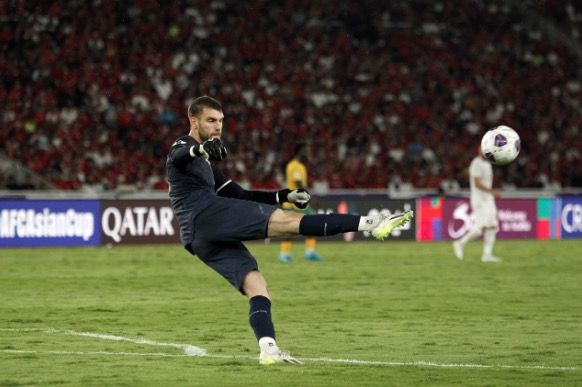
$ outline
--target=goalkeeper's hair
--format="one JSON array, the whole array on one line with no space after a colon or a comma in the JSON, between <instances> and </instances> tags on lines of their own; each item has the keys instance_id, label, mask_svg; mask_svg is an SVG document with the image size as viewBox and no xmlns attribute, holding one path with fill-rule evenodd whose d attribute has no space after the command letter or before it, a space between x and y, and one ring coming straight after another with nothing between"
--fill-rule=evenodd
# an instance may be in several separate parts
<instances>
[{"instance_id":1,"label":"goalkeeper's hair","mask_svg":"<svg viewBox=\"0 0 582 387\"><path fill-rule=\"evenodd\" d=\"M204 108L208 108L222 112L222 107L220 103L215 99L208 96L202 96L193 100L190 104L188 108L188 117L191 118L195 116L198 117L202 112Z\"/></svg>"}]
</instances>

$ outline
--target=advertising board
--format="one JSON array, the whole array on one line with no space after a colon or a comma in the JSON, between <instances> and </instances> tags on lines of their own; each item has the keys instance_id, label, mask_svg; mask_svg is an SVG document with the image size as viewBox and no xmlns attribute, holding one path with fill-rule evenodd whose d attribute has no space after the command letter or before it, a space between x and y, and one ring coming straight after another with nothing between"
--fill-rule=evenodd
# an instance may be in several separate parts
<instances>
[{"instance_id":1,"label":"advertising board","mask_svg":"<svg viewBox=\"0 0 582 387\"><path fill-rule=\"evenodd\" d=\"M179 243L179 227L168 200L102 200L100 223L101 236L103 244L136 244Z\"/></svg>"},{"instance_id":2,"label":"advertising board","mask_svg":"<svg viewBox=\"0 0 582 387\"><path fill-rule=\"evenodd\" d=\"M94 246L100 244L99 222L100 216L100 202L96 200L0 200L0 247L30 247L53 246Z\"/></svg>"},{"instance_id":3,"label":"advertising board","mask_svg":"<svg viewBox=\"0 0 582 387\"><path fill-rule=\"evenodd\" d=\"M565 196L561 198L560 219L561 239L582 238L582 197Z\"/></svg>"},{"instance_id":4,"label":"advertising board","mask_svg":"<svg viewBox=\"0 0 582 387\"><path fill-rule=\"evenodd\" d=\"M537 199L498 199L496 201L499 226L498 239L521 239L526 238L537 239ZM463 198L457 199L445 199L443 207L443 234L445 240L457 239L463 235L470 229L474 227L474 220L468 200Z\"/></svg>"}]
</instances>

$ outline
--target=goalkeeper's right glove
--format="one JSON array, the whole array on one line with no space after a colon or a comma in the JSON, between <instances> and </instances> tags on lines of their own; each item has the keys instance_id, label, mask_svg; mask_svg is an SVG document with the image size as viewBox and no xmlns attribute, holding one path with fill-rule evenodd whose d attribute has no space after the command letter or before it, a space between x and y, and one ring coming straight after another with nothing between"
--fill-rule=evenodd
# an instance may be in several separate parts
<instances>
[{"instance_id":1,"label":"goalkeeper's right glove","mask_svg":"<svg viewBox=\"0 0 582 387\"><path fill-rule=\"evenodd\" d=\"M227 154L226 148L223 144L220 139L216 138L211 138L196 146L191 147L191 154L196 157L205 156L212 161L217 161L225 159Z\"/></svg>"},{"instance_id":2,"label":"goalkeeper's right glove","mask_svg":"<svg viewBox=\"0 0 582 387\"><path fill-rule=\"evenodd\" d=\"M286 202L292 203L296 206L301 209L305 209L309 204L311 199L311 195L307 190L303 189L292 190L284 189L277 192L277 202L280 204Z\"/></svg>"}]
</instances>

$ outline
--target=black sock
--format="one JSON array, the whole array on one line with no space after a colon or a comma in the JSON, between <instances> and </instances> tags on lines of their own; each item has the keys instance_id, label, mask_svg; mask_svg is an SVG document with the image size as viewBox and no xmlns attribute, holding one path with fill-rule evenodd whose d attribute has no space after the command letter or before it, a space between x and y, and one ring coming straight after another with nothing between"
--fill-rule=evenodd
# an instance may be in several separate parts
<instances>
[{"instance_id":1,"label":"black sock","mask_svg":"<svg viewBox=\"0 0 582 387\"><path fill-rule=\"evenodd\" d=\"M299 234L306 236L325 236L334 235L340 233L358 231L360 216L347 214L329 214L325 215L306 215L301 219L299 227Z\"/></svg>"},{"instance_id":2,"label":"black sock","mask_svg":"<svg viewBox=\"0 0 582 387\"><path fill-rule=\"evenodd\" d=\"M269 299L260 295L250 298L249 322L254 332L257 339L258 340L264 337L270 337L275 339L275 331L271 316L271 303Z\"/></svg>"}]
</instances>

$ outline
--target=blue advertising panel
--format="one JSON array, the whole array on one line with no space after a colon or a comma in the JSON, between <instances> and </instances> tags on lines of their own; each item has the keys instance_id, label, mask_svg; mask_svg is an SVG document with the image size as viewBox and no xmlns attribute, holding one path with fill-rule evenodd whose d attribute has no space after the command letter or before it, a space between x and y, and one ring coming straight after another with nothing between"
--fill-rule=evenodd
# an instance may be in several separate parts
<instances>
[{"instance_id":1,"label":"blue advertising panel","mask_svg":"<svg viewBox=\"0 0 582 387\"><path fill-rule=\"evenodd\" d=\"M52 246L94 246L100 244L100 202L96 200L0 200L0 247L29 247Z\"/></svg>"},{"instance_id":2,"label":"blue advertising panel","mask_svg":"<svg viewBox=\"0 0 582 387\"><path fill-rule=\"evenodd\" d=\"M582 238L582 197L578 196L562 196L562 203L560 212L561 236L562 239L577 238Z\"/></svg>"}]
</instances>

